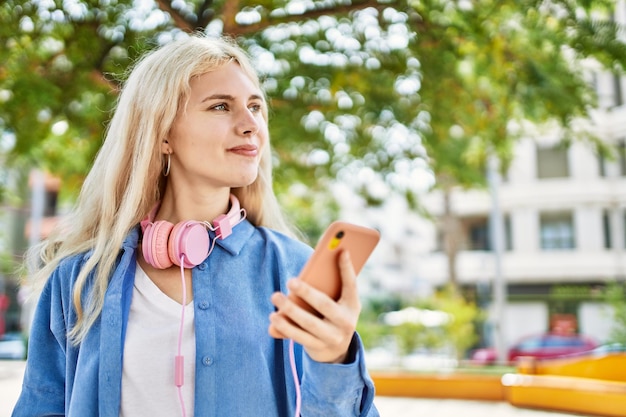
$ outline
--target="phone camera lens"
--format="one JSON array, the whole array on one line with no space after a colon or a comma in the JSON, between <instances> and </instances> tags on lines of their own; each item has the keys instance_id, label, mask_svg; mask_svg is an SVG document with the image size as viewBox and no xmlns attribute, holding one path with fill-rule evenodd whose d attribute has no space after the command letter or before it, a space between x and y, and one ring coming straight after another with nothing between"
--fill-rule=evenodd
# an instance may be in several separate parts
<instances>
[{"instance_id":1,"label":"phone camera lens","mask_svg":"<svg viewBox=\"0 0 626 417\"><path fill-rule=\"evenodd\" d=\"M340 231L336 234L335 238L336 236L336 239L340 239L343 238L344 234L344 231Z\"/></svg>"}]
</instances>

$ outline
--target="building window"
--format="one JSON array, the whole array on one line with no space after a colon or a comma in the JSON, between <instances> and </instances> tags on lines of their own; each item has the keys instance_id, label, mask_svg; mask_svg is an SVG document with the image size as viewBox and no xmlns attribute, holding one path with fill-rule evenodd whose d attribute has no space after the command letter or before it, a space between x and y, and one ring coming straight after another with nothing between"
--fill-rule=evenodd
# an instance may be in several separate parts
<instances>
[{"instance_id":1,"label":"building window","mask_svg":"<svg viewBox=\"0 0 626 417\"><path fill-rule=\"evenodd\" d=\"M610 212L604 209L602 217L602 222L604 242L604 249L610 249L613 247L611 233L611 229Z\"/></svg>"},{"instance_id":2,"label":"building window","mask_svg":"<svg viewBox=\"0 0 626 417\"><path fill-rule=\"evenodd\" d=\"M463 230L466 237L463 246L463 250L476 251L489 251L493 250L489 217L469 217L461 220ZM504 217L504 228L503 232L504 236L504 250L512 250L511 237L511 226L510 217L506 215Z\"/></svg>"},{"instance_id":3,"label":"building window","mask_svg":"<svg viewBox=\"0 0 626 417\"><path fill-rule=\"evenodd\" d=\"M615 106L620 106L624 104L621 83L622 85L621 79L621 75L618 73L614 73L613 76L614 98L614 102Z\"/></svg>"},{"instance_id":4,"label":"building window","mask_svg":"<svg viewBox=\"0 0 626 417\"><path fill-rule=\"evenodd\" d=\"M57 212L58 191L54 190L46 190L45 195L44 212L43 214L45 217L56 216Z\"/></svg>"},{"instance_id":5,"label":"building window","mask_svg":"<svg viewBox=\"0 0 626 417\"><path fill-rule=\"evenodd\" d=\"M599 173L600 177L607 177L606 164L606 160L605 156L599 154L598 159Z\"/></svg>"},{"instance_id":6,"label":"building window","mask_svg":"<svg viewBox=\"0 0 626 417\"><path fill-rule=\"evenodd\" d=\"M575 241L573 221L571 213L544 213L540 215L540 229L541 249L548 250L571 249L575 248Z\"/></svg>"},{"instance_id":7,"label":"building window","mask_svg":"<svg viewBox=\"0 0 626 417\"><path fill-rule=\"evenodd\" d=\"M626 176L626 143L625 139L620 139L615 146L615 153L609 157L601 154L598 156L599 172L600 177L606 177L610 174L607 171L607 160L618 164L620 176Z\"/></svg>"},{"instance_id":8,"label":"building window","mask_svg":"<svg viewBox=\"0 0 626 417\"><path fill-rule=\"evenodd\" d=\"M537 177L541 179L554 178L559 178L568 177L569 173L567 149L563 147L550 147L552 148L537 147Z\"/></svg>"},{"instance_id":9,"label":"building window","mask_svg":"<svg viewBox=\"0 0 626 417\"><path fill-rule=\"evenodd\" d=\"M467 250L476 251L484 251L491 250L491 240L489 234L489 225L488 218L484 217L479 217L481 218L465 219L463 222L466 227L467 233Z\"/></svg>"},{"instance_id":10,"label":"building window","mask_svg":"<svg viewBox=\"0 0 626 417\"><path fill-rule=\"evenodd\" d=\"M511 220L510 216L506 215L504 218L504 226L505 230L504 232L505 238L504 236L505 242L505 248L508 252L513 250L512 239L513 230L512 229Z\"/></svg>"}]
</instances>

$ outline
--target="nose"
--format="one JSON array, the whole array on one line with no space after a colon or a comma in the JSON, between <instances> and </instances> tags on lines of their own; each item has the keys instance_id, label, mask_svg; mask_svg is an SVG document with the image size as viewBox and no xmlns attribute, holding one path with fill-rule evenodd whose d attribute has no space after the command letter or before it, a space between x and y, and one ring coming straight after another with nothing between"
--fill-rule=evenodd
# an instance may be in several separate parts
<instances>
[{"instance_id":1,"label":"nose","mask_svg":"<svg viewBox=\"0 0 626 417\"><path fill-rule=\"evenodd\" d=\"M239 119L237 125L237 130L238 134L247 136L256 134L259 129L259 124L260 122L256 113L253 112L246 108L246 109L242 111Z\"/></svg>"}]
</instances>

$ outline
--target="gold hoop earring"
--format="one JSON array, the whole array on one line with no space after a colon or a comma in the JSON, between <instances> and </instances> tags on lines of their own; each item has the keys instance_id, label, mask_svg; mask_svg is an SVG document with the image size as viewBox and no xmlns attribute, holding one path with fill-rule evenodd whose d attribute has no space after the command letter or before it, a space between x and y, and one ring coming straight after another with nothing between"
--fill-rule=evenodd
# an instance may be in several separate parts
<instances>
[{"instance_id":1,"label":"gold hoop earring","mask_svg":"<svg viewBox=\"0 0 626 417\"><path fill-rule=\"evenodd\" d=\"M171 155L169 152L167 155L167 161L164 169L163 176L166 177L168 176L170 172L171 162Z\"/></svg>"}]
</instances>

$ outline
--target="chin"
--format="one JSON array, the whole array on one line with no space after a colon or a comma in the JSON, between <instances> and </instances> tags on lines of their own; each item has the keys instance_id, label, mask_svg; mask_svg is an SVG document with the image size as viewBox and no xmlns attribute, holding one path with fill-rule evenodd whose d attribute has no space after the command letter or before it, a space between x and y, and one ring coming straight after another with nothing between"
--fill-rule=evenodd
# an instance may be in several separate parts
<instances>
[{"instance_id":1,"label":"chin","mask_svg":"<svg viewBox=\"0 0 626 417\"><path fill-rule=\"evenodd\" d=\"M256 180L258 176L259 175L253 175L255 176L246 177L242 178L238 181L233 182L232 188L243 188L252 185Z\"/></svg>"}]
</instances>

